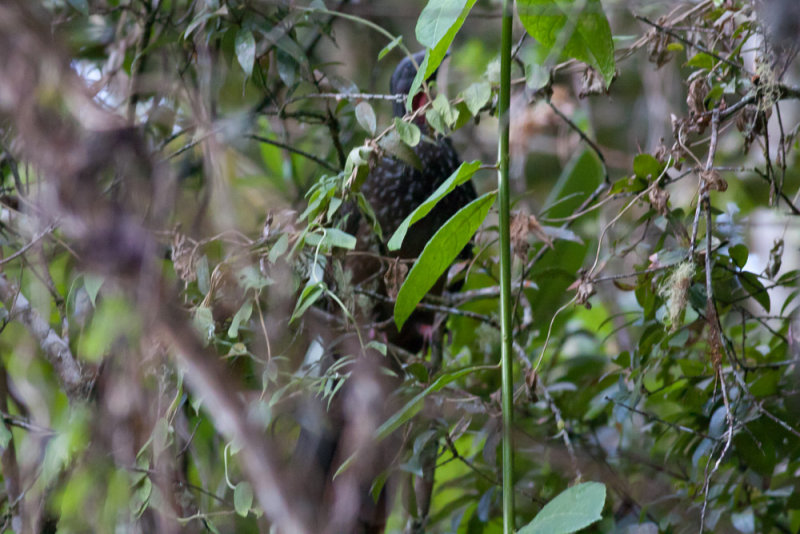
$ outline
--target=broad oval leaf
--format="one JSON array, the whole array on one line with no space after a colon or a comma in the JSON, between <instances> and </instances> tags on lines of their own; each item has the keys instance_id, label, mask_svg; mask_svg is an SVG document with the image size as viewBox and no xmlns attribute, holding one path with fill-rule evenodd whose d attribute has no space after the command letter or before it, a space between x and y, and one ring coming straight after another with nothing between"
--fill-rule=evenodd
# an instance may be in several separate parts
<instances>
[{"instance_id":1,"label":"broad oval leaf","mask_svg":"<svg viewBox=\"0 0 800 534\"><path fill-rule=\"evenodd\" d=\"M481 162L476 160L469 163L463 163L421 204L411 213L407 217L399 226L390 239L387 245L389 250L398 250L401 246L410 225L421 219L431 211L441 199L452 191L458 186L468 181L480 166Z\"/></svg>"},{"instance_id":2,"label":"broad oval leaf","mask_svg":"<svg viewBox=\"0 0 800 534\"><path fill-rule=\"evenodd\" d=\"M481 81L473 84L463 91L463 96L464 100L470 112L474 116L476 116L491 97L492 93L491 84L486 81Z\"/></svg>"},{"instance_id":3,"label":"broad oval leaf","mask_svg":"<svg viewBox=\"0 0 800 534\"><path fill-rule=\"evenodd\" d=\"M445 37L450 29L458 20L468 0L430 0L420 14L415 29L415 34L418 41L423 45L429 48L433 48L437 46L441 40Z\"/></svg>"},{"instance_id":4,"label":"broad oval leaf","mask_svg":"<svg viewBox=\"0 0 800 534\"><path fill-rule=\"evenodd\" d=\"M248 78L252 75L256 52L256 44L252 31L245 29L240 29L235 36L235 52L239 63Z\"/></svg>"},{"instance_id":5,"label":"broad oval leaf","mask_svg":"<svg viewBox=\"0 0 800 534\"><path fill-rule=\"evenodd\" d=\"M237 514L245 518L251 510L254 496L252 487L249 482L243 481L234 486L234 507Z\"/></svg>"},{"instance_id":6,"label":"broad oval leaf","mask_svg":"<svg viewBox=\"0 0 800 534\"><path fill-rule=\"evenodd\" d=\"M362 101L356 105L355 112L357 121L362 128L367 131L370 135L375 136L377 125L376 116L372 107L366 102Z\"/></svg>"},{"instance_id":7,"label":"broad oval leaf","mask_svg":"<svg viewBox=\"0 0 800 534\"><path fill-rule=\"evenodd\" d=\"M476 0L430 0L419 17L416 28L417 40L428 48L426 55L412 83L406 103L407 110L411 109L413 97L422 86L424 80L428 79L436 70L444 59L449 48Z\"/></svg>"},{"instance_id":8,"label":"broad oval leaf","mask_svg":"<svg viewBox=\"0 0 800 534\"><path fill-rule=\"evenodd\" d=\"M421 132L418 126L411 122L407 122L397 117L394 120L394 125L399 138L410 147L415 147L421 141Z\"/></svg>"},{"instance_id":9,"label":"broad oval leaf","mask_svg":"<svg viewBox=\"0 0 800 534\"><path fill-rule=\"evenodd\" d=\"M594 67L603 75L607 87L615 74L614 46L610 27L602 7L600 0L587 0L583 2L574 2L570 0L517 0L517 8L520 20L529 34L533 37L555 57L565 56L577 59ZM563 31L572 31L568 36Z\"/></svg>"},{"instance_id":10,"label":"broad oval leaf","mask_svg":"<svg viewBox=\"0 0 800 534\"><path fill-rule=\"evenodd\" d=\"M450 265L467 244L484 220L496 197L496 192L490 192L478 198L465 206L449 219L434 235L424 248L419 258L410 271L398 293L394 311L394 319L399 331L417 305L439 277Z\"/></svg>"},{"instance_id":11,"label":"broad oval leaf","mask_svg":"<svg viewBox=\"0 0 800 534\"><path fill-rule=\"evenodd\" d=\"M568 534L584 528L602 519L601 513L605 503L606 489L604 484L596 482L589 482L576 485L564 491L546 504L530 523L518 531L518 534Z\"/></svg>"}]
</instances>

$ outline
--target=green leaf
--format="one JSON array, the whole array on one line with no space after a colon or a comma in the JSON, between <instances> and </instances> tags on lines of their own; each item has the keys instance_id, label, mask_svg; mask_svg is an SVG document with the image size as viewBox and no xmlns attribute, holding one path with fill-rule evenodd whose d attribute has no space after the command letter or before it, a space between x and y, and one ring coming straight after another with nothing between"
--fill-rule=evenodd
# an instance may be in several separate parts
<instances>
[{"instance_id":1,"label":"green leaf","mask_svg":"<svg viewBox=\"0 0 800 534\"><path fill-rule=\"evenodd\" d=\"M418 145L421 139L421 133L416 124L404 121L397 117L394 120L395 129L400 139L406 144L411 147Z\"/></svg>"},{"instance_id":2,"label":"green leaf","mask_svg":"<svg viewBox=\"0 0 800 534\"><path fill-rule=\"evenodd\" d=\"M6 449L12 438L12 434L6 426L5 424L0 424L0 449Z\"/></svg>"},{"instance_id":3,"label":"green leaf","mask_svg":"<svg viewBox=\"0 0 800 534\"><path fill-rule=\"evenodd\" d=\"M716 59L709 55L703 52L700 52L689 59L686 65L703 69L712 70L716 61Z\"/></svg>"},{"instance_id":4,"label":"green leaf","mask_svg":"<svg viewBox=\"0 0 800 534\"><path fill-rule=\"evenodd\" d=\"M750 272L742 272L737 274L744 290L762 306L768 314L770 310L770 296L759 279L758 276Z\"/></svg>"},{"instance_id":5,"label":"green leaf","mask_svg":"<svg viewBox=\"0 0 800 534\"><path fill-rule=\"evenodd\" d=\"M413 266L398 293L394 311L394 319L399 331L419 302L467 244L484 220L496 197L496 192L490 192L478 198L465 206L450 218L434 235L425 247L417 262Z\"/></svg>"},{"instance_id":6,"label":"green leaf","mask_svg":"<svg viewBox=\"0 0 800 534\"><path fill-rule=\"evenodd\" d=\"M234 506L237 514L243 517L247 516L252 507L253 501L253 490L249 482L243 481L234 486Z\"/></svg>"},{"instance_id":7,"label":"green leaf","mask_svg":"<svg viewBox=\"0 0 800 534\"><path fill-rule=\"evenodd\" d=\"M553 56L558 57L565 56L577 59L594 67L602 74L608 87L615 73L614 45L609 24L604 13L600 0L587 0L583 2L575 2L571 0L517 0L517 8L520 20L527 31L534 38Z\"/></svg>"},{"instance_id":8,"label":"green leaf","mask_svg":"<svg viewBox=\"0 0 800 534\"><path fill-rule=\"evenodd\" d=\"M649 154L639 154L634 157L633 168L634 172L637 177L646 179L649 175L654 179L660 176L663 166L656 158Z\"/></svg>"},{"instance_id":9,"label":"green leaf","mask_svg":"<svg viewBox=\"0 0 800 534\"><path fill-rule=\"evenodd\" d=\"M747 261L748 260L749 252L746 246L742 244L738 244L733 246L729 247L728 253L731 258L739 268L743 268Z\"/></svg>"},{"instance_id":10,"label":"green leaf","mask_svg":"<svg viewBox=\"0 0 800 534\"><path fill-rule=\"evenodd\" d=\"M468 181L481 165L480 161L475 160L469 163L462 163L430 196L411 213L407 217L399 226L392 236L387 244L389 250L398 250L401 246L408 229L412 224L426 216L436 205L441 199L452 191L458 186Z\"/></svg>"},{"instance_id":11,"label":"green leaf","mask_svg":"<svg viewBox=\"0 0 800 534\"><path fill-rule=\"evenodd\" d=\"M237 338L240 325L243 323L248 321L252 313L253 307L253 302L248 297L233 317L231 324L227 332L228 338Z\"/></svg>"},{"instance_id":12,"label":"green leaf","mask_svg":"<svg viewBox=\"0 0 800 534\"><path fill-rule=\"evenodd\" d=\"M424 399L431 393L439 391L447 385L456 380L473 372L474 368L468 367L440 375L434 382L407 402L404 406L377 428L375 432L374 444L380 442L402 425L407 422L419 412L423 406ZM345 460L335 473L333 478L335 478L349 467L358 455L358 451Z\"/></svg>"},{"instance_id":13,"label":"green leaf","mask_svg":"<svg viewBox=\"0 0 800 534\"><path fill-rule=\"evenodd\" d=\"M470 112L473 116L477 115L483 107L489 100L492 94L491 83L484 81L480 82L477 82L469 86L463 93L464 100Z\"/></svg>"},{"instance_id":14,"label":"green leaf","mask_svg":"<svg viewBox=\"0 0 800 534\"><path fill-rule=\"evenodd\" d=\"M320 282L306 286L297 302L297 303L289 322L291 323L299 317L303 315L307 309L323 295L325 288L324 284Z\"/></svg>"},{"instance_id":15,"label":"green leaf","mask_svg":"<svg viewBox=\"0 0 800 534\"><path fill-rule=\"evenodd\" d=\"M306 244L313 246L319 246L325 248L337 247L352 250L355 248L357 242L355 237L341 230L333 228L323 228L320 233L310 233L306 235L305 240Z\"/></svg>"},{"instance_id":16,"label":"green leaf","mask_svg":"<svg viewBox=\"0 0 800 534\"><path fill-rule=\"evenodd\" d=\"M378 55L378 59L379 61L384 57L402 42L402 35L395 38L380 51Z\"/></svg>"},{"instance_id":17,"label":"green leaf","mask_svg":"<svg viewBox=\"0 0 800 534\"><path fill-rule=\"evenodd\" d=\"M366 130L370 135L374 136L376 133L377 124L376 120L376 116L372 107L367 102L363 101L356 105L355 110L356 118L360 126Z\"/></svg>"},{"instance_id":18,"label":"green leaf","mask_svg":"<svg viewBox=\"0 0 800 534\"><path fill-rule=\"evenodd\" d=\"M384 439L403 424L411 419L422 407L422 401L430 394L439 391L449 384L456 380L475 371L470 367L451 372L445 373L440 376L430 385L410 400L399 410L383 423L375 432L375 438L379 441Z\"/></svg>"},{"instance_id":19,"label":"green leaf","mask_svg":"<svg viewBox=\"0 0 800 534\"><path fill-rule=\"evenodd\" d=\"M397 131L391 131L381 139L378 144L384 150L393 156L419 170L423 167L421 161L417 155L401 138Z\"/></svg>"},{"instance_id":20,"label":"green leaf","mask_svg":"<svg viewBox=\"0 0 800 534\"><path fill-rule=\"evenodd\" d=\"M578 531L602 519L601 513L605 502L606 489L603 483L590 482L576 485L564 491L548 503L544 507L530 523L518 531L518 534L566 534Z\"/></svg>"},{"instance_id":21,"label":"green leaf","mask_svg":"<svg viewBox=\"0 0 800 534\"><path fill-rule=\"evenodd\" d=\"M411 109L413 97L422 86L423 81L427 80L436 70L444 59L450 46L474 4L477 0L430 0L422 12L417 22L416 31L417 40L428 48L424 59L410 88L406 104L407 110Z\"/></svg>"},{"instance_id":22,"label":"green leaf","mask_svg":"<svg viewBox=\"0 0 800 534\"><path fill-rule=\"evenodd\" d=\"M89 274L84 274L83 279L84 283L84 287L89 297L93 307L97 306L96 305L96 298L98 293L104 282L105 278L101 276Z\"/></svg>"},{"instance_id":23,"label":"green leaf","mask_svg":"<svg viewBox=\"0 0 800 534\"><path fill-rule=\"evenodd\" d=\"M444 39L451 28L458 20L468 0L430 0L422 11L417 22L415 32L417 40L423 45L428 48L434 48Z\"/></svg>"},{"instance_id":24,"label":"green leaf","mask_svg":"<svg viewBox=\"0 0 800 534\"><path fill-rule=\"evenodd\" d=\"M238 61L244 72L248 78L252 75L253 67L255 62L256 48L255 40L253 34L250 30L242 28L237 33L235 37L235 50Z\"/></svg>"},{"instance_id":25,"label":"green leaf","mask_svg":"<svg viewBox=\"0 0 800 534\"><path fill-rule=\"evenodd\" d=\"M215 324L212 311L210 307L201 305L196 308L192 321L194 327L202 337L203 340L207 341L213 338L215 331Z\"/></svg>"}]
</instances>

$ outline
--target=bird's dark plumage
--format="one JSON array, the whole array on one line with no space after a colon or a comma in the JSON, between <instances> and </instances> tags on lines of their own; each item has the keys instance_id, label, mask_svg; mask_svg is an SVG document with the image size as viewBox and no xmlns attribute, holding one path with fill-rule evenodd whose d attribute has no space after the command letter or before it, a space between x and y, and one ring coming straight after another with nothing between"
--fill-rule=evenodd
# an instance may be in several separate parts
<instances>
[{"instance_id":1,"label":"bird's dark plumage","mask_svg":"<svg viewBox=\"0 0 800 534\"><path fill-rule=\"evenodd\" d=\"M361 188L361 192L370 205L387 240L405 218L425 200L457 169L461 162L450 140L435 133L425 124L424 115L414 120L423 132L422 141L412 149L421 164L419 169L389 155L382 156L372 169ZM477 197L472 182L466 182L444 197L428 215L413 225L407 234L400 250L389 253L383 243L378 243L366 218L359 214L353 202L342 207L345 230L358 237L357 249L365 250L378 248L381 255L409 259L418 257L429 240L444 223L462 207ZM378 335L386 341L411 353L418 353L423 347L434 320L433 313L418 311L411 316L401 332L397 332L391 320L392 305L385 302L375 302L371 317L358 317L359 322L376 322L390 325ZM334 402L329 414L333 423L316 442L316 457L326 478L335 468L335 463L344 460L346 446L342 445L347 440L344 421L349 419L340 402ZM360 500L357 524L347 527L351 532L370 533L382 532L385 515L385 494L377 504L369 495L369 485L385 464L373 473L365 466L361 483L368 482L356 498ZM345 269L352 271L352 283L356 286L363 285L387 294L383 275L385 264L371 256L356 254L345 259ZM419 53L400 62L392 75L390 89L393 94L408 93L425 53ZM404 103L395 103L393 110L397 117L405 116ZM425 103L427 96L421 94L414 98L415 109ZM441 292L444 288L445 275L441 277L432 291ZM381 448L388 459L394 456L385 441ZM342 395L358 397L346 384ZM387 359L377 358L381 367L386 365ZM347 486L341 479L333 485ZM333 494L338 496L345 493L334 489ZM376 406L371 408L379 413L383 408Z\"/></svg>"}]
</instances>

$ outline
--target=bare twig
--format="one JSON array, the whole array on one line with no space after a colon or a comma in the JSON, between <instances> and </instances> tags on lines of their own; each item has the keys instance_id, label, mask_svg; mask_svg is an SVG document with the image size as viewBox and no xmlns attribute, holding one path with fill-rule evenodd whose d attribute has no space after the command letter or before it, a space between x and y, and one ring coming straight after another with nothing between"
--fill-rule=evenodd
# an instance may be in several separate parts
<instances>
[{"instance_id":1,"label":"bare twig","mask_svg":"<svg viewBox=\"0 0 800 534\"><path fill-rule=\"evenodd\" d=\"M88 383L79 364L73 355L68 344L50 327L49 323L34 310L28 300L3 274L0 278L0 299L8 310L10 318L20 322L30 333L38 343L48 360L52 365L64 391L71 400L83 399L88 391Z\"/></svg>"}]
</instances>

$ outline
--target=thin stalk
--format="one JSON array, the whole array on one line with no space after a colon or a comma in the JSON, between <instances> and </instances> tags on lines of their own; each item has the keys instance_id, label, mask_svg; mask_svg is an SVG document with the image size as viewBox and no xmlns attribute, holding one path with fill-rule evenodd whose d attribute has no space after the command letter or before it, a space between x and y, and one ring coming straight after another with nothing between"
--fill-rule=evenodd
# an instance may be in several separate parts
<instances>
[{"instance_id":1,"label":"thin stalk","mask_svg":"<svg viewBox=\"0 0 800 534\"><path fill-rule=\"evenodd\" d=\"M502 16L500 89L498 105L499 126L498 167L499 224L500 232L500 305L502 346L501 353L503 430L502 464L503 474L503 534L514 534L514 493L512 428L513 416L512 328L511 260L510 245L509 182L509 117L511 77L512 25L511 0L503 0L503 11Z\"/></svg>"}]
</instances>

